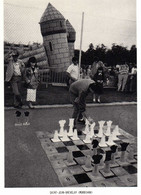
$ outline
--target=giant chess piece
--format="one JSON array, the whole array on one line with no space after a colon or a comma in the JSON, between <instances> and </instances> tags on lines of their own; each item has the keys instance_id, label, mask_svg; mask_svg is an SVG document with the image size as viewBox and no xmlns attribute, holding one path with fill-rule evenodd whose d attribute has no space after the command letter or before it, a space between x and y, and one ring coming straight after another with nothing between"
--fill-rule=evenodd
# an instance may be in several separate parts
<instances>
[{"instance_id":1,"label":"giant chess piece","mask_svg":"<svg viewBox=\"0 0 141 195\"><path fill-rule=\"evenodd\" d=\"M79 140L80 138L78 136L77 129L74 129L73 136L70 138L75 141L75 140Z\"/></svg>"},{"instance_id":2,"label":"giant chess piece","mask_svg":"<svg viewBox=\"0 0 141 195\"><path fill-rule=\"evenodd\" d=\"M97 137L102 137L103 135L103 128L105 121L98 121L99 125L99 133L98 131Z\"/></svg>"},{"instance_id":3,"label":"giant chess piece","mask_svg":"<svg viewBox=\"0 0 141 195\"><path fill-rule=\"evenodd\" d=\"M54 135L53 139L50 139L54 142L60 142L61 141L58 136L58 131L56 129Z\"/></svg>"},{"instance_id":4,"label":"giant chess piece","mask_svg":"<svg viewBox=\"0 0 141 195\"><path fill-rule=\"evenodd\" d=\"M107 129L105 133L106 136L110 136L111 132L111 129L112 121L107 121Z\"/></svg>"},{"instance_id":5,"label":"giant chess piece","mask_svg":"<svg viewBox=\"0 0 141 195\"><path fill-rule=\"evenodd\" d=\"M29 111L25 111L24 113L25 117L25 119L23 123L23 125L28 126L26 125L30 125L29 118L29 113L30 115Z\"/></svg>"},{"instance_id":6,"label":"giant chess piece","mask_svg":"<svg viewBox=\"0 0 141 195\"><path fill-rule=\"evenodd\" d=\"M22 126L21 119L21 112L20 111L16 111L15 114L15 118L16 116L15 121L15 126Z\"/></svg>"},{"instance_id":7,"label":"giant chess piece","mask_svg":"<svg viewBox=\"0 0 141 195\"><path fill-rule=\"evenodd\" d=\"M109 146L115 145L115 143L113 141L113 137L112 133L109 137L107 142L105 143Z\"/></svg>"},{"instance_id":8,"label":"giant chess piece","mask_svg":"<svg viewBox=\"0 0 141 195\"><path fill-rule=\"evenodd\" d=\"M120 160L121 162L125 162L126 160L126 151L127 147L129 144L130 143L122 142L124 143L120 143L121 147L121 153Z\"/></svg>"},{"instance_id":9,"label":"giant chess piece","mask_svg":"<svg viewBox=\"0 0 141 195\"><path fill-rule=\"evenodd\" d=\"M92 157L94 161L94 167L92 173L93 176L97 176L99 173L98 167L102 158L102 155L98 154L97 155L93 155Z\"/></svg>"},{"instance_id":10,"label":"giant chess piece","mask_svg":"<svg viewBox=\"0 0 141 195\"><path fill-rule=\"evenodd\" d=\"M91 136L89 132L88 134L86 134L84 141L83 139L84 143L88 143L86 144L91 143Z\"/></svg>"},{"instance_id":11,"label":"giant chess piece","mask_svg":"<svg viewBox=\"0 0 141 195\"><path fill-rule=\"evenodd\" d=\"M73 163L73 158L72 151L70 149L69 152L67 156L67 162L69 163Z\"/></svg>"},{"instance_id":12,"label":"giant chess piece","mask_svg":"<svg viewBox=\"0 0 141 195\"><path fill-rule=\"evenodd\" d=\"M112 152L111 155L111 164L115 164L115 154L117 150L117 145L113 145L110 147Z\"/></svg>"},{"instance_id":13,"label":"giant chess piece","mask_svg":"<svg viewBox=\"0 0 141 195\"><path fill-rule=\"evenodd\" d=\"M74 118L70 118L69 121L69 129L68 136L73 136L73 130L74 122Z\"/></svg>"},{"instance_id":14,"label":"giant chess piece","mask_svg":"<svg viewBox=\"0 0 141 195\"><path fill-rule=\"evenodd\" d=\"M120 126L116 125L113 131L116 136L121 135L121 133L119 131L119 127Z\"/></svg>"},{"instance_id":15,"label":"giant chess piece","mask_svg":"<svg viewBox=\"0 0 141 195\"><path fill-rule=\"evenodd\" d=\"M90 126L90 134L91 138L94 137L95 137L94 131L95 123L94 121Z\"/></svg>"},{"instance_id":16,"label":"giant chess piece","mask_svg":"<svg viewBox=\"0 0 141 195\"><path fill-rule=\"evenodd\" d=\"M104 133L100 141L99 146L102 147L107 147L107 145L105 140L105 136Z\"/></svg>"},{"instance_id":17,"label":"giant chess piece","mask_svg":"<svg viewBox=\"0 0 141 195\"><path fill-rule=\"evenodd\" d=\"M109 173L110 171L110 164L112 151L109 150L107 151L106 152L105 165L103 170L105 173Z\"/></svg>"},{"instance_id":18,"label":"giant chess piece","mask_svg":"<svg viewBox=\"0 0 141 195\"><path fill-rule=\"evenodd\" d=\"M85 167L89 169L90 167L91 169L91 156L89 154L86 158L85 165Z\"/></svg>"},{"instance_id":19,"label":"giant chess piece","mask_svg":"<svg viewBox=\"0 0 141 195\"><path fill-rule=\"evenodd\" d=\"M97 155L97 148L99 143L98 140L94 139L92 142L93 148L93 155Z\"/></svg>"},{"instance_id":20,"label":"giant chess piece","mask_svg":"<svg viewBox=\"0 0 141 195\"><path fill-rule=\"evenodd\" d=\"M120 139L118 138L115 130L113 130L112 135L112 140L115 141Z\"/></svg>"},{"instance_id":21,"label":"giant chess piece","mask_svg":"<svg viewBox=\"0 0 141 195\"><path fill-rule=\"evenodd\" d=\"M70 141L70 139L69 139L67 134L67 130L64 130L64 132L63 137L59 138L63 141Z\"/></svg>"},{"instance_id":22,"label":"giant chess piece","mask_svg":"<svg viewBox=\"0 0 141 195\"><path fill-rule=\"evenodd\" d=\"M89 132L89 124L90 126L88 119L86 119L85 124L85 130L83 132L84 134L88 134Z\"/></svg>"},{"instance_id":23,"label":"giant chess piece","mask_svg":"<svg viewBox=\"0 0 141 195\"><path fill-rule=\"evenodd\" d=\"M60 129L59 135L61 138L64 134L64 126L66 122L66 120L61 120L59 121Z\"/></svg>"}]
</instances>

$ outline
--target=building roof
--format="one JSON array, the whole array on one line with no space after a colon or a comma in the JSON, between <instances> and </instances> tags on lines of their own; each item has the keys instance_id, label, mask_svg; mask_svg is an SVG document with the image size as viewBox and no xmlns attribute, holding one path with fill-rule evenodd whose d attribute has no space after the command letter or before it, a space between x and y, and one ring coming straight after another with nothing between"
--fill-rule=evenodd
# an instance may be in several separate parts
<instances>
[{"instance_id":1,"label":"building roof","mask_svg":"<svg viewBox=\"0 0 141 195\"><path fill-rule=\"evenodd\" d=\"M70 20L66 20L67 31L70 32L75 32L75 30L69 21Z\"/></svg>"},{"instance_id":2,"label":"building roof","mask_svg":"<svg viewBox=\"0 0 141 195\"><path fill-rule=\"evenodd\" d=\"M40 20L40 23L52 20L64 19L65 20L64 16L54 7L50 4L52 3L49 3Z\"/></svg>"}]
</instances>

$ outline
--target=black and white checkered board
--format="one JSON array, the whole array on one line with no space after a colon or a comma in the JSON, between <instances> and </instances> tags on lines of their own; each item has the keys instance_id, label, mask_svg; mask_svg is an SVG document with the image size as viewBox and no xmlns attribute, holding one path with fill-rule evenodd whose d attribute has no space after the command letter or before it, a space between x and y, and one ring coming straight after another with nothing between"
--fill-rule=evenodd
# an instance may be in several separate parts
<instances>
[{"instance_id":1,"label":"black and white checkered board","mask_svg":"<svg viewBox=\"0 0 141 195\"><path fill-rule=\"evenodd\" d=\"M50 140L53 138L53 133L39 131L35 133L40 141L41 145L47 156L54 170L58 176L58 178L63 187L74 187L72 186L79 187L116 187L137 186L137 157L136 138L119 128L121 135L117 137L121 140L115 141L118 146L118 151L116 155L116 162L114 166L110 165L110 173L103 173L104 164L99 165L99 176L93 176L92 172L93 166L89 170L85 166L86 156L92 153L91 149L91 144L84 144L83 140L85 136L82 131L78 133L80 140L75 141L71 140L66 142L59 141L61 142L54 143ZM131 143L127 146L126 154L127 158L125 162L121 162L120 159L121 152L120 149L120 143L127 142ZM73 163L68 163L67 159L68 153L71 150L73 154ZM98 152L105 155L105 151L111 149L107 146L106 148L102 148L98 147ZM134 149L134 158L131 160L127 157L130 156L130 148ZM98 130L95 130L96 134ZM111 127L114 128L114 126Z\"/></svg>"}]
</instances>

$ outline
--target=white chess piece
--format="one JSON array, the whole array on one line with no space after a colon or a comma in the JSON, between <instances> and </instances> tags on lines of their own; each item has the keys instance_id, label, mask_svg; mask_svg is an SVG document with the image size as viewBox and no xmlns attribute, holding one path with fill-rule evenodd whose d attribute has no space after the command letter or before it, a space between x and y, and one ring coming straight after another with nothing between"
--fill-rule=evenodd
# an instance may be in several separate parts
<instances>
[{"instance_id":1,"label":"white chess piece","mask_svg":"<svg viewBox=\"0 0 141 195\"><path fill-rule=\"evenodd\" d=\"M86 119L85 126L85 130L82 132L85 134L89 133L89 123L88 119Z\"/></svg>"},{"instance_id":2,"label":"white chess piece","mask_svg":"<svg viewBox=\"0 0 141 195\"><path fill-rule=\"evenodd\" d=\"M58 135L58 136L62 137L64 134L64 126L66 122L66 120L61 120L59 121L60 127L60 131Z\"/></svg>"},{"instance_id":3,"label":"white chess piece","mask_svg":"<svg viewBox=\"0 0 141 195\"><path fill-rule=\"evenodd\" d=\"M97 137L102 137L103 135L103 128L105 121L98 121L99 125L99 133L98 131Z\"/></svg>"},{"instance_id":4,"label":"white chess piece","mask_svg":"<svg viewBox=\"0 0 141 195\"><path fill-rule=\"evenodd\" d=\"M112 121L107 121L107 129L105 133L106 136L110 136L111 132L111 129Z\"/></svg>"},{"instance_id":5,"label":"white chess piece","mask_svg":"<svg viewBox=\"0 0 141 195\"><path fill-rule=\"evenodd\" d=\"M117 131L113 130L112 135L113 142L115 140L119 140L119 139L116 134L116 132Z\"/></svg>"},{"instance_id":6,"label":"white chess piece","mask_svg":"<svg viewBox=\"0 0 141 195\"><path fill-rule=\"evenodd\" d=\"M87 135L86 133L85 139L83 141L86 143L91 143L92 142L90 133L88 133Z\"/></svg>"},{"instance_id":7,"label":"white chess piece","mask_svg":"<svg viewBox=\"0 0 141 195\"><path fill-rule=\"evenodd\" d=\"M54 142L60 142L61 141L58 136L58 131L56 129L54 135L53 139L50 139Z\"/></svg>"},{"instance_id":8,"label":"white chess piece","mask_svg":"<svg viewBox=\"0 0 141 195\"><path fill-rule=\"evenodd\" d=\"M64 130L64 132L63 137L59 138L63 141L70 141L70 139L69 139L67 134L67 130Z\"/></svg>"},{"instance_id":9,"label":"white chess piece","mask_svg":"<svg viewBox=\"0 0 141 195\"><path fill-rule=\"evenodd\" d=\"M73 136L70 138L73 140L79 140L81 138L79 138L77 133L77 129L74 129Z\"/></svg>"},{"instance_id":10,"label":"white chess piece","mask_svg":"<svg viewBox=\"0 0 141 195\"><path fill-rule=\"evenodd\" d=\"M70 118L69 121L69 129L68 136L73 136L73 130L74 122L74 118Z\"/></svg>"},{"instance_id":11,"label":"white chess piece","mask_svg":"<svg viewBox=\"0 0 141 195\"><path fill-rule=\"evenodd\" d=\"M110 146L115 145L116 145L113 141L113 136L112 133L109 137L107 142L105 143Z\"/></svg>"},{"instance_id":12,"label":"white chess piece","mask_svg":"<svg viewBox=\"0 0 141 195\"><path fill-rule=\"evenodd\" d=\"M121 135L119 131L119 127L120 126L116 125L113 131L114 131L114 132L116 136Z\"/></svg>"},{"instance_id":13,"label":"white chess piece","mask_svg":"<svg viewBox=\"0 0 141 195\"><path fill-rule=\"evenodd\" d=\"M96 137L94 133L95 122L93 122L90 126L90 134L91 138L94 137Z\"/></svg>"},{"instance_id":14,"label":"white chess piece","mask_svg":"<svg viewBox=\"0 0 141 195\"><path fill-rule=\"evenodd\" d=\"M99 146L102 147L107 147L107 145L105 139L105 135L103 135L99 143Z\"/></svg>"}]
</instances>

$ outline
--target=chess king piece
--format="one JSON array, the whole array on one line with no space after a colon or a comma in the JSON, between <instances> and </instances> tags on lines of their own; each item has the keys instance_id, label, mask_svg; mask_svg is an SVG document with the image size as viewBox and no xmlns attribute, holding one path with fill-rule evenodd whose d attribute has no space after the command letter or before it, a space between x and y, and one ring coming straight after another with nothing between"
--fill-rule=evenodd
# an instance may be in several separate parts
<instances>
[{"instance_id":1,"label":"chess king piece","mask_svg":"<svg viewBox=\"0 0 141 195\"><path fill-rule=\"evenodd\" d=\"M111 132L111 129L112 121L107 121L107 129L105 133L106 136L110 136Z\"/></svg>"},{"instance_id":2,"label":"chess king piece","mask_svg":"<svg viewBox=\"0 0 141 195\"><path fill-rule=\"evenodd\" d=\"M58 132L59 131L55 130L54 136L52 140L54 142L60 142L61 141L58 136Z\"/></svg>"},{"instance_id":3,"label":"chess king piece","mask_svg":"<svg viewBox=\"0 0 141 195\"><path fill-rule=\"evenodd\" d=\"M85 130L82 132L85 134L89 133L89 124L90 126L88 119L86 119L85 124Z\"/></svg>"},{"instance_id":4,"label":"chess king piece","mask_svg":"<svg viewBox=\"0 0 141 195\"><path fill-rule=\"evenodd\" d=\"M21 119L21 112L20 111L16 111L15 114L15 118L16 116L15 121L15 126L22 126Z\"/></svg>"},{"instance_id":5,"label":"chess king piece","mask_svg":"<svg viewBox=\"0 0 141 195\"><path fill-rule=\"evenodd\" d=\"M99 173L98 167L100 163L101 158L102 160L102 155L98 154L97 155L93 155L92 157L94 161L94 167L92 173L93 176L97 176Z\"/></svg>"},{"instance_id":6,"label":"chess king piece","mask_svg":"<svg viewBox=\"0 0 141 195\"><path fill-rule=\"evenodd\" d=\"M73 136L70 138L73 140L79 140L78 133L77 134L77 129L74 129Z\"/></svg>"},{"instance_id":7,"label":"chess king piece","mask_svg":"<svg viewBox=\"0 0 141 195\"><path fill-rule=\"evenodd\" d=\"M98 131L97 137L102 137L103 135L103 128L105 121L98 121L99 125L99 133Z\"/></svg>"},{"instance_id":8,"label":"chess king piece","mask_svg":"<svg viewBox=\"0 0 141 195\"><path fill-rule=\"evenodd\" d=\"M110 147L112 152L111 155L111 164L115 164L115 154L117 150L117 145L113 145Z\"/></svg>"},{"instance_id":9,"label":"chess king piece","mask_svg":"<svg viewBox=\"0 0 141 195\"><path fill-rule=\"evenodd\" d=\"M110 164L112 151L109 150L107 151L106 152L105 165L103 170L105 173L109 173L110 171Z\"/></svg>"},{"instance_id":10,"label":"chess king piece","mask_svg":"<svg viewBox=\"0 0 141 195\"><path fill-rule=\"evenodd\" d=\"M107 145L105 140L105 136L104 133L100 141L99 146L102 147L107 147Z\"/></svg>"},{"instance_id":11,"label":"chess king piece","mask_svg":"<svg viewBox=\"0 0 141 195\"><path fill-rule=\"evenodd\" d=\"M122 142L124 143L120 143L121 147L121 153L120 160L121 162L125 162L127 160L126 157L126 151L127 147L129 144L130 143Z\"/></svg>"},{"instance_id":12,"label":"chess king piece","mask_svg":"<svg viewBox=\"0 0 141 195\"><path fill-rule=\"evenodd\" d=\"M69 129L68 136L73 136L73 130L74 122L74 118L70 118L69 121Z\"/></svg>"},{"instance_id":13,"label":"chess king piece","mask_svg":"<svg viewBox=\"0 0 141 195\"><path fill-rule=\"evenodd\" d=\"M73 158L72 151L70 149L69 152L67 156L67 161L68 163L72 163L73 162Z\"/></svg>"},{"instance_id":14,"label":"chess king piece","mask_svg":"<svg viewBox=\"0 0 141 195\"><path fill-rule=\"evenodd\" d=\"M24 113L25 117L25 123L24 121L23 125L30 125L29 120L29 111L25 111Z\"/></svg>"},{"instance_id":15,"label":"chess king piece","mask_svg":"<svg viewBox=\"0 0 141 195\"><path fill-rule=\"evenodd\" d=\"M60 129L59 135L61 138L64 134L64 126L66 122L66 120L61 120L59 121Z\"/></svg>"}]
</instances>

